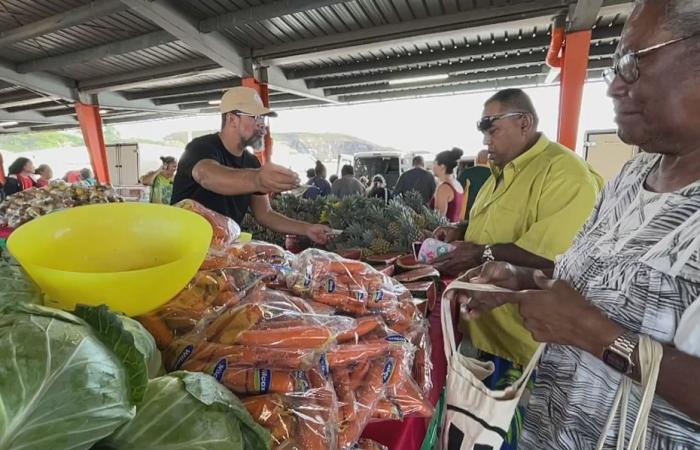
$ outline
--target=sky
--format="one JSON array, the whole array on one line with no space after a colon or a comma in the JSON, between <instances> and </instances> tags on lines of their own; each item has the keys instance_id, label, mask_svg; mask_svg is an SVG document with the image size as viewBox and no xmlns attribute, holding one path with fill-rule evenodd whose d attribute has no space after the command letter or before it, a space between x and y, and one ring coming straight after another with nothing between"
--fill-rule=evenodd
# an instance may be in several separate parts
<instances>
[{"instance_id":1,"label":"sky","mask_svg":"<svg viewBox=\"0 0 700 450\"><path fill-rule=\"evenodd\" d=\"M278 118L272 120L271 125L273 140L275 132L341 133L364 139L383 146L391 147L404 151L425 151L434 153L457 146L463 149L466 155L476 154L482 147L482 135L476 131L475 125L481 114L483 103L494 91L426 98L409 99L281 111ZM215 114L185 118L115 125L123 139L144 138L158 140L175 131L191 131L215 129L219 126L219 118ZM614 129L612 102L605 94L606 85L600 81L585 85L577 152L581 152L584 132L588 130L603 130ZM556 139L559 96L559 86L547 86L526 89L531 96L540 117L542 131L552 139Z\"/></svg>"}]
</instances>

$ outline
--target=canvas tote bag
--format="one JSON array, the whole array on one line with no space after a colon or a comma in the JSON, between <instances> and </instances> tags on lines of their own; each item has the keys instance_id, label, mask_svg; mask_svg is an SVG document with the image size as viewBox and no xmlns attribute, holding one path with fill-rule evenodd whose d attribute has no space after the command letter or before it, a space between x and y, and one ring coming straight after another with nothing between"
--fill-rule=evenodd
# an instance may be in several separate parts
<instances>
[{"instance_id":1,"label":"canvas tote bag","mask_svg":"<svg viewBox=\"0 0 700 450\"><path fill-rule=\"evenodd\" d=\"M639 408L627 449L632 450L644 450L645 446L648 420L653 401L657 383L660 365L663 355L663 346L645 335L641 335L638 346L641 380L640 388L642 392ZM617 441L616 450L625 450L626 424L630 390L634 382L629 377L624 376L620 385L608 419L597 446L597 450L601 450L604 445L605 439L611 427L618 410L620 410L620 428Z\"/></svg>"},{"instance_id":2,"label":"canvas tote bag","mask_svg":"<svg viewBox=\"0 0 700 450\"><path fill-rule=\"evenodd\" d=\"M520 378L512 385L503 390L492 391L486 387L482 381L494 372L493 362L483 362L460 354L455 341L450 301L445 296L448 291L467 287L458 278L447 286L441 302L441 315L445 354L448 362L448 369L444 415L441 434L441 450L498 450L504 441L516 408L531 375L544 348L544 344L539 346Z\"/></svg>"}]
</instances>

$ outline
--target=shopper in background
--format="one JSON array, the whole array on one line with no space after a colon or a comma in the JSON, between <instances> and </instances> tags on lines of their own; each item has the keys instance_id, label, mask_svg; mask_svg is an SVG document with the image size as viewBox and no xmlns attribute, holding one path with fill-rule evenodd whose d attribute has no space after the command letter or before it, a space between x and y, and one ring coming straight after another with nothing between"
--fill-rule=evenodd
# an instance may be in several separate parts
<instances>
[{"instance_id":1,"label":"shopper in background","mask_svg":"<svg viewBox=\"0 0 700 450\"><path fill-rule=\"evenodd\" d=\"M430 202L434 195L436 190L436 184L434 175L424 168L424 160L422 156L415 156L412 161L413 168L403 173L399 178L394 189L394 195L401 195L411 190L418 191L421 195L426 206Z\"/></svg>"},{"instance_id":2,"label":"shopper in background","mask_svg":"<svg viewBox=\"0 0 700 450\"><path fill-rule=\"evenodd\" d=\"M38 177L36 180L36 187L43 187L47 186L53 177L53 173L51 167L46 164L42 164L36 169L35 173Z\"/></svg>"},{"instance_id":3,"label":"shopper in background","mask_svg":"<svg viewBox=\"0 0 700 450\"><path fill-rule=\"evenodd\" d=\"M440 153L436 156L432 171L438 179L439 183L432 201L432 207L443 215L451 222L457 222L461 221L461 215L464 193L463 189L459 182L455 178L454 171L463 152L460 148L455 148Z\"/></svg>"},{"instance_id":4,"label":"shopper in background","mask_svg":"<svg viewBox=\"0 0 700 450\"><path fill-rule=\"evenodd\" d=\"M329 183L330 183L332 187L332 185L338 178L339 177L335 174L334 174L329 177Z\"/></svg>"},{"instance_id":5,"label":"shopper in background","mask_svg":"<svg viewBox=\"0 0 700 450\"><path fill-rule=\"evenodd\" d=\"M245 87L234 87L225 92L220 102L221 122L220 132L198 137L188 144L179 162L179 168L175 176L171 203L174 204L184 199L191 199L240 223L249 210L260 225L279 233L305 236L317 243L326 243L332 230L325 225L308 223L291 219L274 211L270 205L269 193L278 193L298 188L300 184L299 176L290 170L270 162L261 166L260 161L250 152L248 148L260 148L267 129L266 122L277 114L265 107L259 95L254 89Z\"/></svg>"},{"instance_id":6,"label":"shopper in background","mask_svg":"<svg viewBox=\"0 0 700 450\"><path fill-rule=\"evenodd\" d=\"M141 184L151 187L150 198L150 203L170 204L173 190L173 182L175 174L177 170L177 159L171 156L160 157L162 164L160 168L154 171L148 173L141 178Z\"/></svg>"},{"instance_id":7,"label":"shopper in background","mask_svg":"<svg viewBox=\"0 0 700 450\"><path fill-rule=\"evenodd\" d=\"M81 186L87 187L91 187L96 185L96 180L93 176L91 169L87 168L80 169L80 179L78 183Z\"/></svg>"},{"instance_id":8,"label":"shopper in background","mask_svg":"<svg viewBox=\"0 0 700 450\"><path fill-rule=\"evenodd\" d=\"M382 175L376 175L373 177L372 184L368 192L368 197L374 198L378 198L383 199L385 204L389 204L388 203L391 197L391 193L386 185L386 181Z\"/></svg>"},{"instance_id":9,"label":"shopper in background","mask_svg":"<svg viewBox=\"0 0 700 450\"><path fill-rule=\"evenodd\" d=\"M18 157L8 168L8 175L3 190L6 196L8 196L36 186L36 184L32 177L35 171L34 166L31 160L25 157Z\"/></svg>"},{"instance_id":10,"label":"shopper in background","mask_svg":"<svg viewBox=\"0 0 700 450\"><path fill-rule=\"evenodd\" d=\"M491 172L488 161L488 150L481 150L478 153L473 167L465 168L457 177L459 183L467 194L466 211L462 218L468 220L471 209L478 193L481 189L486 181L491 176Z\"/></svg>"},{"instance_id":11,"label":"shopper in background","mask_svg":"<svg viewBox=\"0 0 700 450\"><path fill-rule=\"evenodd\" d=\"M344 165L341 169L341 178L337 179L332 185L331 194L340 198L353 195L365 195L366 190L362 183L358 179L354 177L354 168L350 165Z\"/></svg>"},{"instance_id":12,"label":"shopper in background","mask_svg":"<svg viewBox=\"0 0 700 450\"><path fill-rule=\"evenodd\" d=\"M331 194L331 185L326 178L326 168L320 161L316 161L315 168L310 170L306 175L311 175L309 182L310 187L304 194L304 198L313 199L320 196L325 197Z\"/></svg>"}]
</instances>

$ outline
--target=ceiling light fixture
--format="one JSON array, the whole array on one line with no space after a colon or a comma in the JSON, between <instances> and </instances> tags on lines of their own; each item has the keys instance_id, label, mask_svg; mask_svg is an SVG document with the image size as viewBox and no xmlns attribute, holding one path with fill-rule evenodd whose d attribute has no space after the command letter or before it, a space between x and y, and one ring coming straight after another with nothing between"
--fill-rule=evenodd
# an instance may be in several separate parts
<instances>
[{"instance_id":1,"label":"ceiling light fixture","mask_svg":"<svg viewBox=\"0 0 700 450\"><path fill-rule=\"evenodd\" d=\"M440 74L438 75L420 76L391 80L389 82L390 85L396 85L416 83L420 82L435 81L446 80L449 76L449 74Z\"/></svg>"}]
</instances>

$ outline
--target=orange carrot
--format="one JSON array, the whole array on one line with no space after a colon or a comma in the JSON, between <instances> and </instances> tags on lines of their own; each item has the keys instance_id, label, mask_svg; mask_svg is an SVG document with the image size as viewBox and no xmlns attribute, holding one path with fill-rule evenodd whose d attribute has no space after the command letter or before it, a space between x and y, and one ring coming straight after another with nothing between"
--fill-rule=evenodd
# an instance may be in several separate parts
<instances>
[{"instance_id":1,"label":"orange carrot","mask_svg":"<svg viewBox=\"0 0 700 450\"><path fill-rule=\"evenodd\" d=\"M408 379L393 390L391 397L400 408L404 415L418 416L428 418L433 416L434 409L424 398L417 384L412 379Z\"/></svg>"},{"instance_id":2,"label":"orange carrot","mask_svg":"<svg viewBox=\"0 0 700 450\"><path fill-rule=\"evenodd\" d=\"M383 321L380 317L372 316L367 316L365 317L361 317L357 319L357 325L355 329L341 334L337 336L337 342L341 343L351 341L357 341L361 337L371 332L382 325Z\"/></svg>"},{"instance_id":3,"label":"orange carrot","mask_svg":"<svg viewBox=\"0 0 700 450\"><path fill-rule=\"evenodd\" d=\"M314 300L321 303L335 307L339 311L359 316L366 315L368 311L365 305L361 300L342 294L330 294L327 293L314 296Z\"/></svg>"},{"instance_id":4,"label":"orange carrot","mask_svg":"<svg viewBox=\"0 0 700 450\"><path fill-rule=\"evenodd\" d=\"M269 392L282 393L293 392L295 388L295 379L292 372L283 370L250 368L240 367L228 367L222 378L221 383L237 394L261 394Z\"/></svg>"},{"instance_id":5,"label":"orange carrot","mask_svg":"<svg viewBox=\"0 0 700 450\"><path fill-rule=\"evenodd\" d=\"M369 360L364 359L358 362L353 368L350 373L350 386L353 391L357 390L366 376L369 368Z\"/></svg>"},{"instance_id":6,"label":"orange carrot","mask_svg":"<svg viewBox=\"0 0 700 450\"><path fill-rule=\"evenodd\" d=\"M339 431L338 440L339 449L348 449L358 440L371 415L378 401L383 390L383 376L385 363L384 359L380 358L375 360L371 363L365 380L356 395L356 411L354 420L346 423L345 427Z\"/></svg>"},{"instance_id":7,"label":"orange carrot","mask_svg":"<svg viewBox=\"0 0 700 450\"><path fill-rule=\"evenodd\" d=\"M334 369L332 372L333 385L336 392L339 404L339 411L338 424L354 420L355 412L355 394L351 387L350 373L344 369Z\"/></svg>"},{"instance_id":8,"label":"orange carrot","mask_svg":"<svg viewBox=\"0 0 700 450\"><path fill-rule=\"evenodd\" d=\"M241 332L234 341L240 345L291 348L318 348L327 344L333 336L328 328L320 326L296 326L298 327L255 330L249 330Z\"/></svg>"},{"instance_id":9,"label":"orange carrot","mask_svg":"<svg viewBox=\"0 0 700 450\"><path fill-rule=\"evenodd\" d=\"M383 342L375 342L366 344L348 344L340 345L335 349L327 353L329 363L332 368L346 366L352 363L356 363L365 360L372 359L383 356L389 349L388 343Z\"/></svg>"},{"instance_id":10,"label":"orange carrot","mask_svg":"<svg viewBox=\"0 0 700 450\"><path fill-rule=\"evenodd\" d=\"M145 327L154 338L159 349L164 350L174 341L174 335L170 329L162 319L155 314L147 314L137 318L140 323Z\"/></svg>"}]
</instances>

